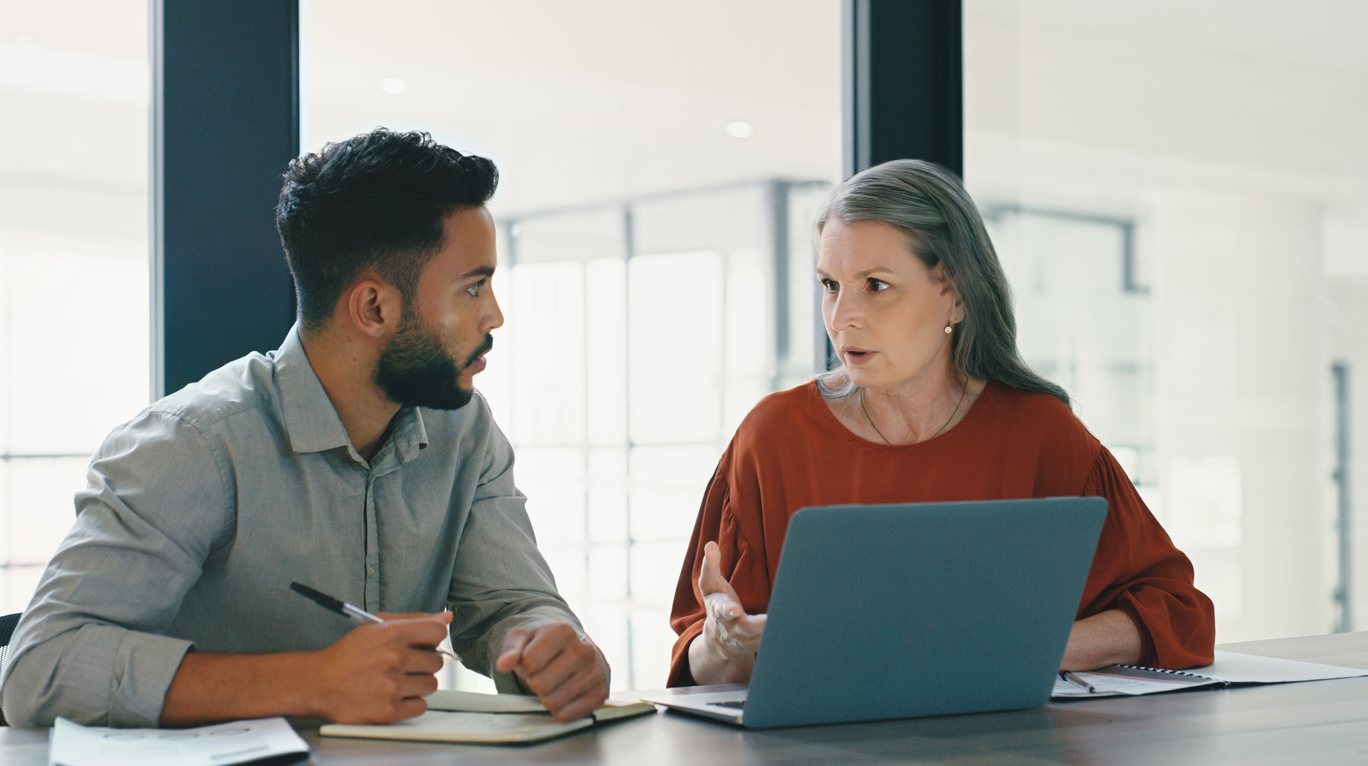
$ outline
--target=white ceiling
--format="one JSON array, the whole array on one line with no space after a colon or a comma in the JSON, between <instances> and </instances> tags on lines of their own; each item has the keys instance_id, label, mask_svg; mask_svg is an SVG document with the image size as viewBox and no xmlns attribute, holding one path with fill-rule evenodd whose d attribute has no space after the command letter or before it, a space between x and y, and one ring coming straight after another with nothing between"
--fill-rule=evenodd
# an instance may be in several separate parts
<instances>
[{"instance_id":1,"label":"white ceiling","mask_svg":"<svg viewBox=\"0 0 1368 766\"><path fill-rule=\"evenodd\" d=\"M505 174L497 206L504 213L759 177L836 178L840 171L840 3L836 0L582 0L573 4L531 0L475 1L397 0L379 7L363 0L301 0L304 148L376 126L427 129L458 148L490 155ZM1368 6L1351 0L1100 3L1088 0L966 0L966 101L970 180L994 174L1014 151L1096 166L1098 157L1128 156L1136 166L1170 161L1300 178L1303 186L1356 186L1368 175ZM73 0L41 3L4 0L0 7L0 184L11 191L78 189L94 198L140 198L146 193L149 70L147 0ZM750 139L729 138L723 128L729 120L749 120L756 131ZM403 94L382 93L384 78L404 79Z\"/></svg>"},{"instance_id":2,"label":"white ceiling","mask_svg":"<svg viewBox=\"0 0 1368 766\"><path fill-rule=\"evenodd\" d=\"M301 5L301 78L304 146L310 147L378 125L429 130L458 149L489 155L502 167L503 181L495 206L502 211L523 211L771 176L834 179L840 174L840 4L834 0L696 0L689 2L585 0L571 4L530 1L441 3L407 0L389 5L387 15L377 19L362 0L305 0ZM754 137L735 140L723 131L727 121L751 122ZM384 78L401 78L408 88L397 96L380 91Z\"/></svg>"}]
</instances>

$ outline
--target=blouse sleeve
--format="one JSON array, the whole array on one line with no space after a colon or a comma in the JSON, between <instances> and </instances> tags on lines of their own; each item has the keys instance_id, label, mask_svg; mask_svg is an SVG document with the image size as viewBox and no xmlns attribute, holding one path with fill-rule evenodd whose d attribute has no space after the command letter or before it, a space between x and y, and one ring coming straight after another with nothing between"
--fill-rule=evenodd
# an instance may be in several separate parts
<instances>
[{"instance_id":1,"label":"blouse sleeve","mask_svg":"<svg viewBox=\"0 0 1368 766\"><path fill-rule=\"evenodd\" d=\"M740 519L733 510L733 496L749 494L742 488L735 488L733 471L735 442L723 455L707 487L681 569L671 612L670 625L678 635L673 647L667 683L670 687L695 685L689 666L688 646L703 630L705 610L698 583L706 542L717 541L721 552L720 570L735 590L745 610L753 614L765 612L769 596L769 577L763 555L749 539L752 535L744 529L748 520Z\"/></svg>"},{"instance_id":2,"label":"blouse sleeve","mask_svg":"<svg viewBox=\"0 0 1368 766\"><path fill-rule=\"evenodd\" d=\"M1193 567L1188 558L1175 547L1110 452L1103 447L1081 494L1102 497L1108 500L1108 511L1080 607L1079 619L1111 609L1120 609L1135 622L1142 639L1141 664L1177 669L1211 664L1215 635L1213 602L1195 587Z\"/></svg>"}]
</instances>

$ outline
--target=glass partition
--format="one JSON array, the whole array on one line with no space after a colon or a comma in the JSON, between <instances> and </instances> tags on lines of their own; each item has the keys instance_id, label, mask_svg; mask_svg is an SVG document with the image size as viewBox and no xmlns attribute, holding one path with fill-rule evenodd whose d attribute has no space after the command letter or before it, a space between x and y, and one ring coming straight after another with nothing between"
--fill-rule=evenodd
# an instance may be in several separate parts
<instances>
[{"instance_id":1,"label":"glass partition","mask_svg":"<svg viewBox=\"0 0 1368 766\"><path fill-rule=\"evenodd\" d=\"M615 689L663 686L672 637L667 620L676 580L704 487L739 420L762 395L810 378L820 361L810 231L816 203L840 174L840 5L827 0L687 3L399 2L378 17L364 3L301 2L301 144L306 150L382 125L396 129L423 129L457 149L487 155L499 164L502 184L491 206L500 230L500 270L493 282L506 316L488 367L477 381L518 452L517 476L537 533L560 587L611 660ZM447 682L480 689L483 680L463 671Z\"/></svg>"},{"instance_id":2,"label":"glass partition","mask_svg":"<svg viewBox=\"0 0 1368 766\"><path fill-rule=\"evenodd\" d=\"M965 178L988 217L1017 296L1023 350L1031 363L1069 388L1083 421L1119 456L1153 510L1196 565L1197 582L1215 600L1220 642L1363 628L1368 622L1368 494L1368 462L1361 447L1368 435L1368 216L1368 7L1325 0L1289 5L1234 2L1115 4L1062 0L965 3Z\"/></svg>"},{"instance_id":3,"label":"glass partition","mask_svg":"<svg viewBox=\"0 0 1368 766\"><path fill-rule=\"evenodd\" d=\"M147 3L115 0L98 4L65 2L7 5L0 38L0 170L0 412L0 614L25 608L42 570L74 520L73 494L85 484L85 466L107 432L147 404L150 391L149 350L148 160L150 75Z\"/></svg>"}]
</instances>

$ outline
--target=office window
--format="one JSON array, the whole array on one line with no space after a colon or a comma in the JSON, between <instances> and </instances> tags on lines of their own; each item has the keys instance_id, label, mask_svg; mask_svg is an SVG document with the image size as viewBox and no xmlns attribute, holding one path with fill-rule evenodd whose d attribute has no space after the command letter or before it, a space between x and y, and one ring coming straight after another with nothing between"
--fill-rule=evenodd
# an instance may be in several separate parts
<instances>
[{"instance_id":1,"label":"office window","mask_svg":"<svg viewBox=\"0 0 1368 766\"><path fill-rule=\"evenodd\" d=\"M984 217L1014 292L1019 348L1033 370L1064 387L1075 401L1075 409L1096 435L1105 442L1143 494L1154 486L1153 357L1148 329L1152 310L1149 291L1136 272L1133 222L1126 219L1048 209L989 204L983 207ZM1106 321L1089 321L1100 316Z\"/></svg>"},{"instance_id":2,"label":"office window","mask_svg":"<svg viewBox=\"0 0 1368 766\"><path fill-rule=\"evenodd\" d=\"M74 519L73 494L82 487L88 458L109 430L147 404L149 392L148 250L147 240L149 72L147 3L116 0L102 3L31 3L6 7L0 35L0 99L6 119L0 120L0 370L0 614L26 607L40 573Z\"/></svg>"},{"instance_id":3,"label":"office window","mask_svg":"<svg viewBox=\"0 0 1368 766\"><path fill-rule=\"evenodd\" d=\"M1017 295L1023 350L1033 364L1071 389L1084 422L1122 459L1157 516L1194 561L1198 584L1216 600L1218 640L1231 641L1362 628L1368 623L1367 461L1352 446L1368 439L1368 239L1368 50L1368 9L1337 2L1253 6L1236 2L1124 5L1062 0L1007 2L965 3L965 180L989 215Z\"/></svg>"},{"instance_id":4,"label":"office window","mask_svg":"<svg viewBox=\"0 0 1368 766\"><path fill-rule=\"evenodd\" d=\"M539 538L563 592L610 657L616 688L663 686L672 636L667 621L674 585L704 488L738 421L763 394L809 379L821 358L810 230L815 206L840 173L840 5L826 0L690 3L401 2L377 18L364 3L301 2L301 145L306 151L377 126L427 130L445 144L493 158L500 166L501 187L491 205L500 233L500 271L493 282L506 316L487 370L476 380L518 453L517 475ZM451 682L480 689L480 680L462 672Z\"/></svg>"}]
</instances>

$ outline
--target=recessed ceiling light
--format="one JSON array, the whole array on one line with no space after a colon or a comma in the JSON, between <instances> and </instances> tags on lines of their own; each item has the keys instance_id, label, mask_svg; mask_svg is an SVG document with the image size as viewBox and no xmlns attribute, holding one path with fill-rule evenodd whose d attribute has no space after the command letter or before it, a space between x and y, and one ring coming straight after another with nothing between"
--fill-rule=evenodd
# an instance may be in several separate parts
<instances>
[{"instance_id":1,"label":"recessed ceiling light","mask_svg":"<svg viewBox=\"0 0 1368 766\"><path fill-rule=\"evenodd\" d=\"M385 94L396 95L404 93L407 89L407 83L404 79L397 77L385 77L380 84L380 88Z\"/></svg>"},{"instance_id":2,"label":"recessed ceiling light","mask_svg":"<svg viewBox=\"0 0 1368 766\"><path fill-rule=\"evenodd\" d=\"M744 139L752 137L754 132L754 128L752 124L743 120L734 120L726 123L725 130L728 136L738 139Z\"/></svg>"}]
</instances>

